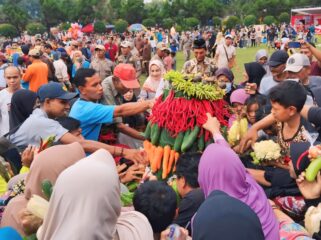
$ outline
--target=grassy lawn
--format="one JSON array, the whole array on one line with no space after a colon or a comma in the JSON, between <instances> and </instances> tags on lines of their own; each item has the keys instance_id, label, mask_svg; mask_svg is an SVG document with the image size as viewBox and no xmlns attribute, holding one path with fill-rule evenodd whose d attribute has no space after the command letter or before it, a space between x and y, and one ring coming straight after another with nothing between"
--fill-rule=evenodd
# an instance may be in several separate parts
<instances>
[{"instance_id":1,"label":"grassy lawn","mask_svg":"<svg viewBox=\"0 0 321 240\"><path fill-rule=\"evenodd\" d=\"M235 82L238 83L242 81L243 80L244 64L245 63L251 62L255 60L255 56L256 52L260 49L265 49L269 50L265 44L261 44L261 46L250 48L237 48L236 53L237 51L236 60L237 65L233 68L233 72L235 76ZM180 72L184 63L184 57L183 52L178 52L176 56L177 66L177 70ZM319 36L318 39L317 48L321 50L321 45L320 47L321 40L321 36ZM140 78L140 82L142 83L146 80L146 75L143 74ZM272 54L274 50L270 48L269 53L270 56Z\"/></svg>"}]
</instances>

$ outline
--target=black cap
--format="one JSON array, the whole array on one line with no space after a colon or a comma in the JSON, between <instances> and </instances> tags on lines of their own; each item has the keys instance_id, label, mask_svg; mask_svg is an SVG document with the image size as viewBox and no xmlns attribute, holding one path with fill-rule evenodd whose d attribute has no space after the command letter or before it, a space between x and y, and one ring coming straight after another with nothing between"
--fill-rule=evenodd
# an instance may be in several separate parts
<instances>
[{"instance_id":1,"label":"black cap","mask_svg":"<svg viewBox=\"0 0 321 240\"><path fill-rule=\"evenodd\" d=\"M206 43L204 39L201 38L199 39L194 40L193 47L195 49L202 49L202 48L206 49Z\"/></svg>"},{"instance_id":2,"label":"black cap","mask_svg":"<svg viewBox=\"0 0 321 240\"><path fill-rule=\"evenodd\" d=\"M308 154L304 154L304 152L308 150L310 146L310 143L306 142L298 142L294 143L291 143L290 148L290 155L295 172L298 177L309 165L310 163L309 157L308 159ZM300 160L299 164L298 161L298 160Z\"/></svg>"},{"instance_id":3,"label":"black cap","mask_svg":"<svg viewBox=\"0 0 321 240\"><path fill-rule=\"evenodd\" d=\"M41 86L38 91L38 95L40 102L44 102L46 98L53 99L59 99L66 100L70 100L78 95L79 94L75 93L68 92L66 87L60 83L54 82L52 82Z\"/></svg>"},{"instance_id":4,"label":"black cap","mask_svg":"<svg viewBox=\"0 0 321 240\"><path fill-rule=\"evenodd\" d=\"M268 63L270 67L276 67L282 64L284 64L286 63L288 58L289 58L289 56L286 51L280 50L278 50L274 52L271 56Z\"/></svg>"}]
</instances>

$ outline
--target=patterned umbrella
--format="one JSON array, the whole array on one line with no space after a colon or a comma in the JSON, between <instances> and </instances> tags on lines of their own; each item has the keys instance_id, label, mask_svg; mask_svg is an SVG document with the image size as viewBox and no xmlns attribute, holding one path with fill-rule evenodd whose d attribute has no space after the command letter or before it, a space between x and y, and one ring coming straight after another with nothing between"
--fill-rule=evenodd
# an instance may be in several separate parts
<instances>
[{"instance_id":1,"label":"patterned umbrella","mask_svg":"<svg viewBox=\"0 0 321 240\"><path fill-rule=\"evenodd\" d=\"M144 30L142 31L147 31L147 28L141 24L137 23L135 24L133 24L128 27L128 30L131 31L135 32L136 31L140 31Z\"/></svg>"}]
</instances>

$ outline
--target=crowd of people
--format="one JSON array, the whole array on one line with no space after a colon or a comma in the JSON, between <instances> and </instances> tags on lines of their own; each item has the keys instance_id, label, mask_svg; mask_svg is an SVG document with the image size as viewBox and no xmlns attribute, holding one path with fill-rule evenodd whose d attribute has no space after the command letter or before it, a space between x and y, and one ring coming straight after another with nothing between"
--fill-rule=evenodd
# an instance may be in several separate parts
<instances>
[{"instance_id":1,"label":"crowd of people","mask_svg":"<svg viewBox=\"0 0 321 240\"><path fill-rule=\"evenodd\" d=\"M117 34L105 36L93 35L84 36L78 39L65 39L63 35L46 38L38 35L4 40L0 57L0 208L1 218L0 239L20 239L27 236L32 236L38 239L117 239L121 240L210 239L265 239L269 240L286 239L321 239L320 223L321 219L321 173L317 174L316 181L307 181L305 172L311 160L304 153L312 144L317 145L321 137L321 51L309 40L300 38L300 47L293 50L287 40L281 50L275 49L271 55L266 49L260 49L249 63L244 64L243 79L234 79L233 69L236 65L236 47L245 46L238 39L245 29L235 32L218 33L194 31L181 34L159 30L147 32ZM176 164L176 169L170 183L158 180L150 171L146 153L142 148L145 138L143 133L155 102L171 84L163 78L168 71L176 70L176 51L184 51L185 62L181 71L185 74L194 76L194 80L206 84L214 84L225 90L224 100L231 116L226 120L228 131L224 133L218 119L208 113L206 122L202 127L211 133L214 143L207 146L204 152L190 152L181 154ZM280 145L282 158L256 165L250 155L252 144L264 140L272 140ZM133 192L132 204L123 207L122 194ZM246 123L246 130L232 135L232 129L236 129L240 121ZM255 31L250 30L248 35L253 47L257 43ZM133 182L137 188L134 192L130 189Z\"/></svg>"}]
</instances>

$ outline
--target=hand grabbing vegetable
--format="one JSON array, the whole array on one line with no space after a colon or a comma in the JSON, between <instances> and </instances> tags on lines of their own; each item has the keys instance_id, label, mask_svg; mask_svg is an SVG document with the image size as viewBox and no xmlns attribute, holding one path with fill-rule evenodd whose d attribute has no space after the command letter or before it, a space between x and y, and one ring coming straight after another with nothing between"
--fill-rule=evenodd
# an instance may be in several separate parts
<instances>
[{"instance_id":1,"label":"hand grabbing vegetable","mask_svg":"<svg viewBox=\"0 0 321 240\"><path fill-rule=\"evenodd\" d=\"M219 133L220 135L220 124L216 117L212 117L210 113L206 113L207 117L207 121L203 124L203 128L206 130L207 130L213 134L213 135Z\"/></svg>"},{"instance_id":2,"label":"hand grabbing vegetable","mask_svg":"<svg viewBox=\"0 0 321 240\"><path fill-rule=\"evenodd\" d=\"M306 173L304 172L302 172L298 178L297 177L296 182L298 186L301 193L305 199L315 199L320 197L321 195L321 176L320 172L318 172L317 177L315 181L310 182L306 180Z\"/></svg>"},{"instance_id":3,"label":"hand grabbing vegetable","mask_svg":"<svg viewBox=\"0 0 321 240\"><path fill-rule=\"evenodd\" d=\"M184 227L180 227L179 229L180 231L180 235L177 239L176 237L175 240L187 240L188 238L188 230L183 228ZM168 236L170 232L170 228L168 228L162 232L161 231L161 235L160 240L167 240L168 238Z\"/></svg>"},{"instance_id":4,"label":"hand grabbing vegetable","mask_svg":"<svg viewBox=\"0 0 321 240\"><path fill-rule=\"evenodd\" d=\"M35 155L38 153L38 148L34 146L29 145L22 153L21 158L22 164L26 167L30 168L30 167Z\"/></svg>"},{"instance_id":5,"label":"hand grabbing vegetable","mask_svg":"<svg viewBox=\"0 0 321 240\"><path fill-rule=\"evenodd\" d=\"M148 160L146 152L144 150L128 149L123 149L123 157L134 162L134 163L138 163L147 164L148 162Z\"/></svg>"},{"instance_id":6,"label":"hand grabbing vegetable","mask_svg":"<svg viewBox=\"0 0 321 240\"><path fill-rule=\"evenodd\" d=\"M124 183L130 182L134 180L140 180L142 177L145 171L144 172L144 167L143 165L135 164L128 168L128 170L124 172L119 174L121 182Z\"/></svg>"}]
</instances>

